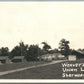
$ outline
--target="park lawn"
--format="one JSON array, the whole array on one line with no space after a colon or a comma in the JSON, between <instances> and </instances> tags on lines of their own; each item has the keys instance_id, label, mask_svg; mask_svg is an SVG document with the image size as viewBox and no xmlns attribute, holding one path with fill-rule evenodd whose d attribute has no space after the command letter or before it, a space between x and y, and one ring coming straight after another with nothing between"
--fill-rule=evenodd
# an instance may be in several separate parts
<instances>
[{"instance_id":1,"label":"park lawn","mask_svg":"<svg viewBox=\"0 0 84 84\"><path fill-rule=\"evenodd\" d=\"M41 67L35 68L34 68L27 70L22 71L9 74L1 76L0 75L0 79L64 79L62 76L62 72L63 74L62 69L62 63L56 63L58 64L54 64ZM69 63L84 63L84 59L80 60L74 61L73 62L67 61ZM84 79L82 78L76 78L72 77L74 78L64 78L67 79ZM76 72L79 73L81 72Z\"/></svg>"},{"instance_id":2,"label":"park lawn","mask_svg":"<svg viewBox=\"0 0 84 84\"><path fill-rule=\"evenodd\" d=\"M4 64L0 65L0 72L7 71L11 70L16 69L27 67L37 65L46 63L48 62L38 61L30 61L32 62L27 62L21 63L23 62L9 64Z\"/></svg>"}]
</instances>

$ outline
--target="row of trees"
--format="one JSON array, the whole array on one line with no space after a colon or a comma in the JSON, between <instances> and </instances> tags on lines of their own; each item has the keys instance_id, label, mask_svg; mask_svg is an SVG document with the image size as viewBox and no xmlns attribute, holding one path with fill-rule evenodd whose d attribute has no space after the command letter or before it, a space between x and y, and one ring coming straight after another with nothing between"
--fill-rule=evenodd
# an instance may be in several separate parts
<instances>
[{"instance_id":1,"label":"row of trees","mask_svg":"<svg viewBox=\"0 0 84 84\"><path fill-rule=\"evenodd\" d=\"M26 56L24 57L28 60L37 60L37 57L41 55L49 53L48 52L50 48L51 50L51 46L46 43L47 42L42 42L43 46L44 45L42 49L37 45L33 45L35 44L28 46L28 44L23 44L25 43L21 41L19 44L20 45L15 46L9 53L9 48L8 47L4 47L0 48L0 56L9 56L10 60L11 59L15 56Z\"/></svg>"},{"instance_id":2,"label":"row of trees","mask_svg":"<svg viewBox=\"0 0 84 84\"><path fill-rule=\"evenodd\" d=\"M30 45L30 46L27 44L23 44L25 43L21 41L19 44L20 45L15 46L9 53L9 51L8 47L4 47L0 48L0 56L9 56L10 59L14 57L15 56L26 56L24 57L28 60L37 60L38 56L40 56L44 54L53 53L59 52L67 57L67 55L71 54L71 50L72 51L69 46L69 44L70 42L65 39L61 39L63 40L60 40L59 44L59 48L57 49L51 49L51 46L46 42L42 42L43 46L42 50L38 45Z\"/></svg>"}]
</instances>

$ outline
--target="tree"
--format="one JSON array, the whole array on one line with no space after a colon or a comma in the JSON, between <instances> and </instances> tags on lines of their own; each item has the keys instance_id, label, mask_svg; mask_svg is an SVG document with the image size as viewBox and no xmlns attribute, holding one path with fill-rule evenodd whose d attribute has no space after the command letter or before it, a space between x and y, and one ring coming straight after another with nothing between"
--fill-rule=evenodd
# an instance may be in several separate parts
<instances>
[{"instance_id":1,"label":"tree","mask_svg":"<svg viewBox=\"0 0 84 84\"><path fill-rule=\"evenodd\" d=\"M13 58L15 56L26 56L27 54L28 49L28 45L25 45L24 42L20 42L19 45L15 46L10 53L10 57Z\"/></svg>"},{"instance_id":2,"label":"tree","mask_svg":"<svg viewBox=\"0 0 84 84\"><path fill-rule=\"evenodd\" d=\"M62 39L59 44L59 49L61 53L62 54L66 56L67 57L70 53L70 49L69 44L70 42L65 39Z\"/></svg>"},{"instance_id":3,"label":"tree","mask_svg":"<svg viewBox=\"0 0 84 84\"><path fill-rule=\"evenodd\" d=\"M8 47L3 47L1 48L0 49L0 56L8 56L9 55L9 51Z\"/></svg>"},{"instance_id":4,"label":"tree","mask_svg":"<svg viewBox=\"0 0 84 84\"><path fill-rule=\"evenodd\" d=\"M21 51L21 56L26 56L27 54L28 49L28 45L24 44L24 42L21 42L19 43Z\"/></svg>"},{"instance_id":5,"label":"tree","mask_svg":"<svg viewBox=\"0 0 84 84\"><path fill-rule=\"evenodd\" d=\"M82 53L84 53L84 49L78 48L80 49L76 50Z\"/></svg>"},{"instance_id":6,"label":"tree","mask_svg":"<svg viewBox=\"0 0 84 84\"><path fill-rule=\"evenodd\" d=\"M28 52L28 56L26 56L26 59L31 61L36 60L38 60L38 58L40 54L41 50L38 45L30 45Z\"/></svg>"},{"instance_id":7,"label":"tree","mask_svg":"<svg viewBox=\"0 0 84 84\"><path fill-rule=\"evenodd\" d=\"M50 48L51 50L51 46L45 42L42 42L43 45L44 43L43 50L47 52L49 51Z\"/></svg>"}]
</instances>

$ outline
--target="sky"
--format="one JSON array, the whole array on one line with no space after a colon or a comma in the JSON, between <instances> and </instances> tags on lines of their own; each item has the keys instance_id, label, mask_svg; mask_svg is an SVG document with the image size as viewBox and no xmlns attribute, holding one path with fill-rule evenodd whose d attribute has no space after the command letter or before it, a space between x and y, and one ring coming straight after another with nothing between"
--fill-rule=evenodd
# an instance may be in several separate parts
<instances>
[{"instance_id":1,"label":"sky","mask_svg":"<svg viewBox=\"0 0 84 84\"><path fill-rule=\"evenodd\" d=\"M53 48L58 48L60 40L63 38L64 38L69 41L70 41L70 48L75 49L84 48L84 2L60 2L56 1L50 2L51 1L45 2L36 2L27 1L23 2L0 2L0 47L9 47L9 51L10 50L14 48L14 46L18 45L21 40L26 44L39 44L40 47L44 46L40 43L44 41L45 41Z\"/></svg>"}]
</instances>

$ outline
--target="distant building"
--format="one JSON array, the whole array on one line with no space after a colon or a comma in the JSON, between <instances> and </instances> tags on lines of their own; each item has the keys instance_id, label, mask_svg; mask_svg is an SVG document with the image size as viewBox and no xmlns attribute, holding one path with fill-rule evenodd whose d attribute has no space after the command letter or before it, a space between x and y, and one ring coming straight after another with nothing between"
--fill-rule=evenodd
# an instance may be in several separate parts
<instances>
[{"instance_id":1,"label":"distant building","mask_svg":"<svg viewBox=\"0 0 84 84\"><path fill-rule=\"evenodd\" d=\"M25 56L13 56L15 57L11 59L11 61L16 63L17 62L25 62L27 60L23 57Z\"/></svg>"},{"instance_id":2,"label":"distant building","mask_svg":"<svg viewBox=\"0 0 84 84\"><path fill-rule=\"evenodd\" d=\"M72 55L76 55L76 58L79 59L84 58L84 53L83 52L74 50L72 53Z\"/></svg>"},{"instance_id":3,"label":"distant building","mask_svg":"<svg viewBox=\"0 0 84 84\"><path fill-rule=\"evenodd\" d=\"M69 61L76 61L77 60L77 56L75 55L69 55L68 58Z\"/></svg>"},{"instance_id":4,"label":"distant building","mask_svg":"<svg viewBox=\"0 0 84 84\"><path fill-rule=\"evenodd\" d=\"M60 60L64 58L65 56L59 53L55 53L51 54L46 54L39 57L38 59L42 61L49 61L56 60L60 59Z\"/></svg>"},{"instance_id":5,"label":"distant building","mask_svg":"<svg viewBox=\"0 0 84 84\"><path fill-rule=\"evenodd\" d=\"M11 60L7 57L9 56L0 56L0 64L4 64L11 63Z\"/></svg>"},{"instance_id":6,"label":"distant building","mask_svg":"<svg viewBox=\"0 0 84 84\"><path fill-rule=\"evenodd\" d=\"M84 54L84 50L78 50L76 51L82 54Z\"/></svg>"}]
</instances>

